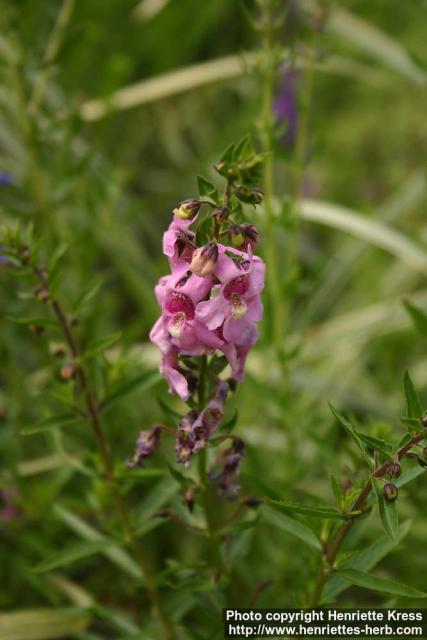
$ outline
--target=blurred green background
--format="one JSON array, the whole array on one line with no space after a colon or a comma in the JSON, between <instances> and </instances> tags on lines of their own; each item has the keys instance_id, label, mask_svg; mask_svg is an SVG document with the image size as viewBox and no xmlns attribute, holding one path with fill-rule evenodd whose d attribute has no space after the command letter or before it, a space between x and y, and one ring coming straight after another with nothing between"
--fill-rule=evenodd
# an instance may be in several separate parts
<instances>
[{"instance_id":1,"label":"blurred green background","mask_svg":"<svg viewBox=\"0 0 427 640\"><path fill-rule=\"evenodd\" d=\"M83 344L118 330L122 339L94 363L91 381L102 397L106 387L134 381L133 389L109 408L105 422L124 488L129 492L140 531L156 526L143 537L153 568L169 566L177 586L182 571L202 560L205 549L198 537L171 521L152 521L151 514L166 504L183 512L179 484L167 474L166 461L173 461L173 442L166 442L145 469L130 476L124 465L140 429L169 418L158 399L180 413L184 405L168 396L165 384L157 374L158 354L147 342L150 328L159 314L152 287L168 267L161 251L161 236L178 201L197 196L196 175L216 180L212 167L226 146L251 130L256 140L261 103L260 82L250 56L260 43L238 2L226 0L143 0L76 0L52 65L42 62L62 3L37 0L2 1L0 12L0 169L13 183L0 187L0 224L32 222L47 256L66 242L59 294L70 307L86 284L99 277L103 284L95 299L82 310L77 331ZM425 183L427 47L425 41L426 1L354 0L318 4L288 0L289 14L277 40L299 67L296 100L305 134L299 250L300 277L292 290L291 318L283 336L288 350L296 347L286 391L269 344L271 303L267 303L263 335L249 361L247 378L227 411L240 407L236 432L248 445L242 471L243 492L302 501L314 493L332 501L329 472L344 481L362 479L367 472L328 412L327 400L355 416L371 435L401 437L403 407L401 381L407 367L424 396L427 388L426 338L416 332L401 302L407 298L426 309L427 237ZM93 475L93 441L85 425L25 437L19 433L59 409L58 397L69 393L59 382L51 383L52 345L61 337L47 330L47 339L31 335L25 325L10 322L9 317L35 317L44 312L24 295L31 290L0 264L1 337L0 342L0 476L5 487L13 487L18 514L12 522L0 522L0 608L6 610L76 603L55 575L33 573L33 566L78 536L62 508L99 527L94 512L105 510L105 490ZM308 592L318 563L312 551L259 511L246 517L260 522L232 535L230 541L237 579L230 597L236 606L246 606L258 580L274 581L256 602L260 606L299 606ZM400 494L401 520L413 522L405 540L378 567L379 574L425 589L426 483L421 476ZM100 606L125 611L130 588L126 575L99 555L67 568L66 577L99 599ZM209 592L169 590L168 606L180 611L181 620L192 622L191 638L218 637L218 614ZM285 145L278 129L274 170L278 211L286 204L292 182L295 146ZM138 86L134 107L115 110L108 99L121 89L175 71L175 82L189 82L185 90L174 91L171 78L152 100L145 83ZM348 547L356 549L377 540L381 526L373 517L354 530ZM351 587L340 596L340 605L384 604L383 597ZM219 59L215 81L193 79L191 66ZM116 637L114 623L105 622L81 638ZM88 101L106 99L103 117L87 119ZM301 109L308 66L314 78L307 111ZM47 81L37 110L31 108L36 83ZM286 251L286 233L278 217L277 238L281 251ZM219 500L218 512L228 514L233 507ZM286 73L278 71L278 88Z\"/></svg>"}]
</instances>

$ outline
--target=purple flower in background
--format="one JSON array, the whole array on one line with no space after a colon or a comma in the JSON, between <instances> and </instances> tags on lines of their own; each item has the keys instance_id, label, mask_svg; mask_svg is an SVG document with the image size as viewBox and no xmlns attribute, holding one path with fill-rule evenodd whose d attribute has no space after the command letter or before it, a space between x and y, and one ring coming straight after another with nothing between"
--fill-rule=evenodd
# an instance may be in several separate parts
<instances>
[{"instance_id":1,"label":"purple flower in background","mask_svg":"<svg viewBox=\"0 0 427 640\"><path fill-rule=\"evenodd\" d=\"M9 186L13 184L14 182L11 176L8 172L4 171L0 171L0 187L5 186Z\"/></svg>"},{"instance_id":2,"label":"purple flower in background","mask_svg":"<svg viewBox=\"0 0 427 640\"><path fill-rule=\"evenodd\" d=\"M279 125L286 124L286 130L283 136L283 142L285 146L292 147L295 141L298 127L297 89L299 80L299 72L294 69L287 69L284 74L277 94L274 102L273 109L277 117L277 121Z\"/></svg>"},{"instance_id":3,"label":"purple flower in background","mask_svg":"<svg viewBox=\"0 0 427 640\"><path fill-rule=\"evenodd\" d=\"M10 261L6 255L4 255L4 250L8 249L7 248L6 246L2 245L0 245L0 265L9 265L10 263Z\"/></svg>"},{"instance_id":4,"label":"purple flower in background","mask_svg":"<svg viewBox=\"0 0 427 640\"><path fill-rule=\"evenodd\" d=\"M19 513L18 507L16 506L15 501L17 497L17 493L15 489L0 489L0 522L8 522L16 519Z\"/></svg>"}]
</instances>

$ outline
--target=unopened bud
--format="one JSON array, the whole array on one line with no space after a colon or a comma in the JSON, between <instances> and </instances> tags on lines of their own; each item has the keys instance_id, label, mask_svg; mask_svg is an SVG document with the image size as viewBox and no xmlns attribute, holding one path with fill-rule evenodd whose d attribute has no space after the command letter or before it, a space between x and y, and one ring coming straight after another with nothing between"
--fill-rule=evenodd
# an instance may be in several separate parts
<instances>
[{"instance_id":1,"label":"unopened bud","mask_svg":"<svg viewBox=\"0 0 427 640\"><path fill-rule=\"evenodd\" d=\"M40 325L36 324L30 324L28 327L29 331L35 335L38 335L44 332L44 327Z\"/></svg>"},{"instance_id":2,"label":"unopened bud","mask_svg":"<svg viewBox=\"0 0 427 640\"><path fill-rule=\"evenodd\" d=\"M71 363L68 363L63 366L60 371L60 375L63 380L67 381L73 379L75 376L76 370L75 366Z\"/></svg>"},{"instance_id":3,"label":"unopened bud","mask_svg":"<svg viewBox=\"0 0 427 640\"><path fill-rule=\"evenodd\" d=\"M207 245L199 248L194 251L190 267L193 273L201 277L205 277L211 275L214 271L216 267L218 259L218 248L216 242L212 242Z\"/></svg>"},{"instance_id":4,"label":"unopened bud","mask_svg":"<svg viewBox=\"0 0 427 640\"><path fill-rule=\"evenodd\" d=\"M22 263L26 264L29 261L30 257L30 252L28 246L22 246L19 251L19 256L22 262Z\"/></svg>"},{"instance_id":5,"label":"unopened bud","mask_svg":"<svg viewBox=\"0 0 427 640\"><path fill-rule=\"evenodd\" d=\"M427 415L423 415L420 420L421 420L422 425L427 428Z\"/></svg>"},{"instance_id":6,"label":"unopened bud","mask_svg":"<svg viewBox=\"0 0 427 640\"><path fill-rule=\"evenodd\" d=\"M191 514L193 512L194 506L194 487L189 487L186 491L184 496L184 500Z\"/></svg>"},{"instance_id":7,"label":"unopened bud","mask_svg":"<svg viewBox=\"0 0 427 640\"><path fill-rule=\"evenodd\" d=\"M48 301L49 297L49 294L47 290L43 288L40 288L35 291L35 295L36 299L40 302L44 302Z\"/></svg>"},{"instance_id":8,"label":"unopened bud","mask_svg":"<svg viewBox=\"0 0 427 640\"><path fill-rule=\"evenodd\" d=\"M252 496L248 496L243 499L242 503L246 506L251 507L255 507L259 506L262 502L263 501L259 498Z\"/></svg>"},{"instance_id":9,"label":"unopened bud","mask_svg":"<svg viewBox=\"0 0 427 640\"><path fill-rule=\"evenodd\" d=\"M397 462L390 462L387 468L387 472L390 477L394 477L396 478L400 476L401 474L401 467L399 463Z\"/></svg>"},{"instance_id":10,"label":"unopened bud","mask_svg":"<svg viewBox=\"0 0 427 640\"><path fill-rule=\"evenodd\" d=\"M234 247L242 250L246 250L249 244L254 250L258 244L259 236L257 228L251 224L245 224L241 225L234 225L229 229L228 233L230 244Z\"/></svg>"},{"instance_id":11,"label":"unopened bud","mask_svg":"<svg viewBox=\"0 0 427 640\"><path fill-rule=\"evenodd\" d=\"M171 512L170 509L166 508L162 508L164 509L161 509L152 514L154 518L155 517L161 518L165 519L170 517L171 516Z\"/></svg>"},{"instance_id":12,"label":"unopened bud","mask_svg":"<svg viewBox=\"0 0 427 640\"><path fill-rule=\"evenodd\" d=\"M255 205L262 203L264 195L261 189L256 188L250 189L246 187L241 186L236 189L236 196L243 202Z\"/></svg>"},{"instance_id":13,"label":"unopened bud","mask_svg":"<svg viewBox=\"0 0 427 640\"><path fill-rule=\"evenodd\" d=\"M391 502L396 500L398 496L398 489L396 485L392 483L387 483L384 485L384 489L383 491L384 497L387 502Z\"/></svg>"},{"instance_id":14,"label":"unopened bud","mask_svg":"<svg viewBox=\"0 0 427 640\"><path fill-rule=\"evenodd\" d=\"M220 206L222 207L218 207L213 210L212 215L217 222L221 223L225 222L228 218L230 212L228 208L224 206Z\"/></svg>"},{"instance_id":15,"label":"unopened bud","mask_svg":"<svg viewBox=\"0 0 427 640\"><path fill-rule=\"evenodd\" d=\"M61 344L52 344L50 348L51 352L54 357L61 358L65 356L67 352L65 345Z\"/></svg>"},{"instance_id":16,"label":"unopened bud","mask_svg":"<svg viewBox=\"0 0 427 640\"><path fill-rule=\"evenodd\" d=\"M188 220L193 218L198 214L201 205L198 199L188 199L181 202L178 208L174 208L174 213L179 219L184 220Z\"/></svg>"}]
</instances>

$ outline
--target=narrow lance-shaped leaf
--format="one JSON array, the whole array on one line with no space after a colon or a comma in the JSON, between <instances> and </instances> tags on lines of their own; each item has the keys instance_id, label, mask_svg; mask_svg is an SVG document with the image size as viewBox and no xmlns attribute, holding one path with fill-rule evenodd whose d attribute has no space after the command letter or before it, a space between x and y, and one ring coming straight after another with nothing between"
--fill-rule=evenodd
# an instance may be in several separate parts
<instances>
[{"instance_id":1,"label":"narrow lance-shaped leaf","mask_svg":"<svg viewBox=\"0 0 427 640\"><path fill-rule=\"evenodd\" d=\"M387 579L376 577L354 569L347 569L336 572L339 577L340 576L352 584L364 588L382 593L411 598L427 598L427 593L421 591L410 586L398 583Z\"/></svg>"},{"instance_id":2,"label":"narrow lance-shaped leaf","mask_svg":"<svg viewBox=\"0 0 427 640\"><path fill-rule=\"evenodd\" d=\"M423 413L423 409L417 393L408 371L405 371L404 378L404 388L407 406L407 416L410 418L420 418Z\"/></svg>"},{"instance_id":3,"label":"narrow lance-shaped leaf","mask_svg":"<svg viewBox=\"0 0 427 640\"><path fill-rule=\"evenodd\" d=\"M371 464L372 461L370 459L366 448L359 435L353 425L345 418L340 414L337 411L332 404L329 404L331 411L338 422L343 427L347 434L357 445L367 461Z\"/></svg>"},{"instance_id":4,"label":"narrow lance-shaped leaf","mask_svg":"<svg viewBox=\"0 0 427 640\"><path fill-rule=\"evenodd\" d=\"M332 490L338 506L340 510L342 506L342 493L337 478L332 474L330 474L330 479Z\"/></svg>"},{"instance_id":5,"label":"narrow lance-shaped leaf","mask_svg":"<svg viewBox=\"0 0 427 640\"><path fill-rule=\"evenodd\" d=\"M311 529L307 526L289 515L276 511L268 510L263 513L262 519L268 523L294 536L306 544L311 548L321 552L321 545L319 540Z\"/></svg>"},{"instance_id":6,"label":"narrow lance-shaped leaf","mask_svg":"<svg viewBox=\"0 0 427 640\"><path fill-rule=\"evenodd\" d=\"M21 430L20 434L26 436L32 435L51 430L52 429L65 427L75 423L79 418L73 413L70 412L68 413L52 416L38 422L34 425L30 427L27 427Z\"/></svg>"},{"instance_id":7,"label":"narrow lance-shaped leaf","mask_svg":"<svg viewBox=\"0 0 427 640\"><path fill-rule=\"evenodd\" d=\"M71 564L79 560L104 551L109 547L118 545L114 540L105 539L94 542L87 542L75 544L56 553L51 557L46 559L37 565L34 569L35 572L40 573L46 572L57 568Z\"/></svg>"},{"instance_id":8,"label":"narrow lance-shaped leaf","mask_svg":"<svg viewBox=\"0 0 427 640\"><path fill-rule=\"evenodd\" d=\"M103 279L98 276L91 281L90 281L77 298L74 303L72 307L72 311L73 315L78 314L88 302L93 299L103 285Z\"/></svg>"},{"instance_id":9,"label":"narrow lance-shaped leaf","mask_svg":"<svg viewBox=\"0 0 427 640\"><path fill-rule=\"evenodd\" d=\"M405 538L409 531L411 526L411 522L407 521L400 527L399 536L395 541L391 541L389 537L385 534L380 537L374 542L351 558L344 568L351 568L366 572L370 571L400 543ZM321 602L322 605L330 601L351 585L338 575L334 573L325 586Z\"/></svg>"},{"instance_id":10,"label":"narrow lance-shaped leaf","mask_svg":"<svg viewBox=\"0 0 427 640\"><path fill-rule=\"evenodd\" d=\"M275 500L268 498L265 498L270 505L277 510L285 512L297 513L308 517L323 518L342 519L347 517L334 508L326 506L314 506L296 503L290 503L279 500Z\"/></svg>"}]
</instances>

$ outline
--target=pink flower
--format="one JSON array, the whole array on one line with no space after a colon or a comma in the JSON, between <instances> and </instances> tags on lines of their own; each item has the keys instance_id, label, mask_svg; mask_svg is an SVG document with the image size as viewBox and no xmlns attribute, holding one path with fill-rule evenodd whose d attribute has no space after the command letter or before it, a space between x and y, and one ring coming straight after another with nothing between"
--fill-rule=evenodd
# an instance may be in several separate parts
<instances>
[{"instance_id":1,"label":"pink flower","mask_svg":"<svg viewBox=\"0 0 427 640\"><path fill-rule=\"evenodd\" d=\"M168 257L171 267L173 268L184 263L188 266L191 262L194 249L196 248L194 243L195 235L189 228L191 224L195 221L197 216L192 219L186 220L180 219L175 214L168 229L163 236L163 253Z\"/></svg>"},{"instance_id":2,"label":"pink flower","mask_svg":"<svg viewBox=\"0 0 427 640\"><path fill-rule=\"evenodd\" d=\"M181 265L176 267L171 275L161 278L156 288L156 297L162 309L162 315L160 319L154 326L150 335L150 339L157 344L163 353L168 352L170 346L177 348L184 355L201 355L212 349L221 348L223 341L217 335L196 318L196 304L209 293L212 285L210 277L201 278Z\"/></svg>"},{"instance_id":3,"label":"pink flower","mask_svg":"<svg viewBox=\"0 0 427 640\"><path fill-rule=\"evenodd\" d=\"M260 293L264 286L265 265L261 259L253 256L250 245L248 254L232 249L220 245L220 254L215 274L222 284L213 290L214 296L206 301L201 301L196 307L196 317L212 330L222 326L222 335L225 341L237 345L252 345L258 340L258 331L254 323L262 319L263 308L260 298Z\"/></svg>"}]
</instances>

